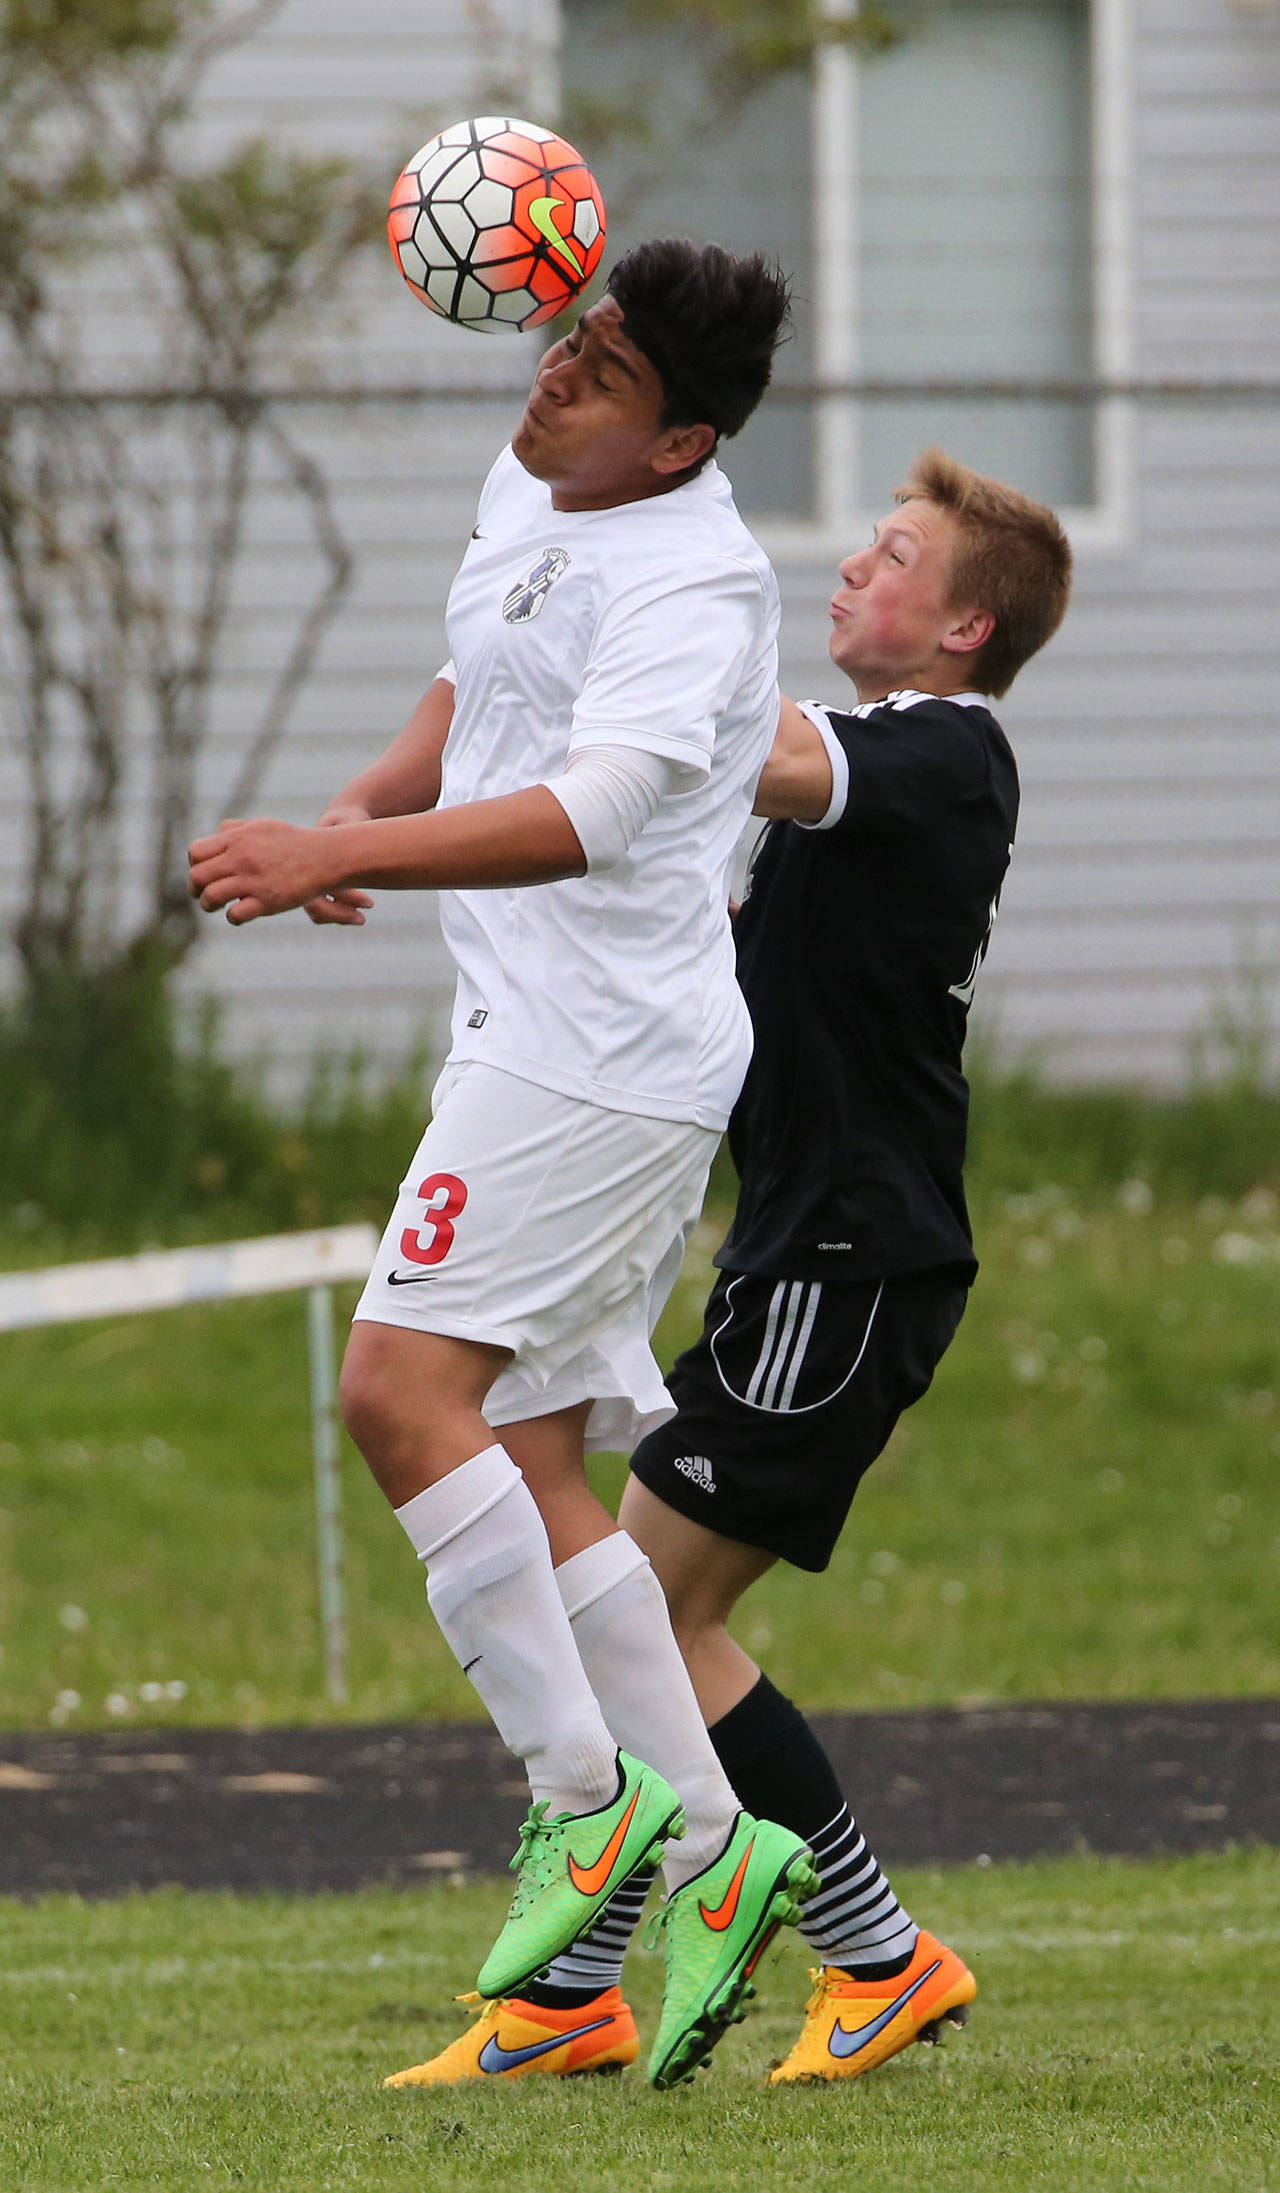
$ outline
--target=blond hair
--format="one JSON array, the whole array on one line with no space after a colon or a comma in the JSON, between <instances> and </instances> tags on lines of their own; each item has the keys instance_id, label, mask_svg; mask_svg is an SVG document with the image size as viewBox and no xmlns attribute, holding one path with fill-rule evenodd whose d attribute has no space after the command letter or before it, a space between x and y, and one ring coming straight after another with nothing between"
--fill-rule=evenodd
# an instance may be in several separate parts
<instances>
[{"instance_id":1,"label":"blond hair","mask_svg":"<svg viewBox=\"0 0 1280 2193\"><path fill-rule=\"evenodd\" d=\"M974 656L975 685L997 697L1005 694L1019 670L1055 634L1066 612L1072 584L1072 551L1063 527L1049 507L954 460L938 447L929 447L914 460L908 480L896 492L898 503L925 498L947 511L956 522L958 536L952 558L950 589L954 607L983 609L995 617L995 629Z\"/></svg>"}]
</instances>

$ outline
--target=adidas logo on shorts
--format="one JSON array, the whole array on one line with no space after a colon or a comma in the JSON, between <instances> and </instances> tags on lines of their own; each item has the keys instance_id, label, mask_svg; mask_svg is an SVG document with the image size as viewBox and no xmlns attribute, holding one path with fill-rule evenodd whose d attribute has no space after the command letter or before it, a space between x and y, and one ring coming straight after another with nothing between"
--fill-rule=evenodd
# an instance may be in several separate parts
<instances>
[{"instance_id":1,"label":"adidas logo on shorts","mask_svg":"<svg viewBox=\"0 0 1280 2193\"><path fill-rule=\"evenodd\" d=\"M705 1492L714 1493L716 1488L710 1459L702 1455L687 1455L674 1458L674 1467Z\"/></svg>"}]
</instances>

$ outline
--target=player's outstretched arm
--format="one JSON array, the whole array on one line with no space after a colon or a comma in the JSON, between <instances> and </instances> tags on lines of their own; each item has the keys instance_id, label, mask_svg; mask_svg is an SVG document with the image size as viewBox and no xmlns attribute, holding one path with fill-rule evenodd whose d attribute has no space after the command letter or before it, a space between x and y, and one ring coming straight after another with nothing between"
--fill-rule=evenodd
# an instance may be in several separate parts
<instances>
[{"instance_id":1,"label":"player's outstretched arm","mask_svg":"<svg viewBox=\"0 0 1280 2193\"><path fill-rule=\"evenodd\" d=\"M585 874L588 864L580 840L555 794L543 784L501 797L433 812L347 822L306 829L272 819L228 821L189 848L191 893L207 912L225 909L232 925L306 906L323 896L370 888L476 888L536 884Z\"/></svg>"},{"instance_id":2,"label":"player's outstretched arm","mask_svg":"<svg viewBox=\"0 0 1280 2193\"><path fill-rule=\"evenodd\" d=\"M778 732L756 788L753 813L771 819L788 819L811 823L821 821L830 807L833 789L832 765L820 733L792 700L781 696Z\"/></svg>"},{"instance_id":3,"label":"player's outstretched arm","mask_svg":"<svg viewBox=\"0 0 1280 2193\"><path fill-rule=\"evenodd\" d=\"M318 821L321 828L382 817L427 811L435 807L440 795L443 751L453 717L455 690L450 678L437 677L418 703L400 734L371 766L357 775L329 802ZM319 925L363 925L365 911L374 903L367 893L351 888L317 896L305 906L309 918Z\"/></svg>"}]
</instances>

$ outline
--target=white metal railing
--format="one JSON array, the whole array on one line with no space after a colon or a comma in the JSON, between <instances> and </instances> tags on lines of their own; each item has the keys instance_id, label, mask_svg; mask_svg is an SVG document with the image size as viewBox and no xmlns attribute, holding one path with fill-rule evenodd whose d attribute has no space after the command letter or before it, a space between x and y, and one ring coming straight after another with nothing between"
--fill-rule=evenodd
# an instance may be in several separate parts
<instances>
[{"instance_id":1,"label":"white metal railing","mask_svg":"<svg viewBox=\"0 0 1280 2193\"><path fill-rule=\"evenodd\" d=\"M379 1240L372 1224L353 1224L194 1248L144 1252L134 1256L0 1274L0 1331L154 1311L187 1303L307 1289L311 1412L319 1594L327 1692L336 1704L347 1698L346 1648L332 1288L336 1283L366 1278Z\"/></svg>"}]
</instances>

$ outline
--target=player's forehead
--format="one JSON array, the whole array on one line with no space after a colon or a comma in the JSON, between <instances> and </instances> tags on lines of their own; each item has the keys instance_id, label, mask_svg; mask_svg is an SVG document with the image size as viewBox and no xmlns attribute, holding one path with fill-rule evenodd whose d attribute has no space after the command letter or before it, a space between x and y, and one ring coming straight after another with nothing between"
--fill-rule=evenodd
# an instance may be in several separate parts
<instances>
[{"instance_id":1,"label":"player's forehead","mask_svg":"<svg viewBox=\"0 0 1280 2193\"><path fill-rule=\"evenodd\" d=\"M651 377L657 378L652 364L625 333L622 309L611 294L606 294L579 316L576 328L585 340L589 340L640 386L645 386Z\"/></svg>"},{"instance_id":2,"label":"player's forehead","mask_svg":"<svg viewBox=\"0 0 1280 2193\"><path fill-rule=\"evenodd\" d=\"M895 537L904 538L918 549L933 548L949 553L955 532L954 521L950 512L926 497L912 497L895 507L875 524L875 537L879 542Z\"/></svg>"}]
</instances>

